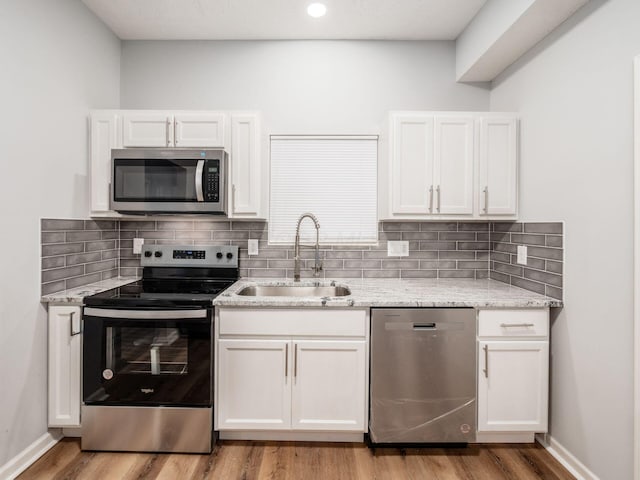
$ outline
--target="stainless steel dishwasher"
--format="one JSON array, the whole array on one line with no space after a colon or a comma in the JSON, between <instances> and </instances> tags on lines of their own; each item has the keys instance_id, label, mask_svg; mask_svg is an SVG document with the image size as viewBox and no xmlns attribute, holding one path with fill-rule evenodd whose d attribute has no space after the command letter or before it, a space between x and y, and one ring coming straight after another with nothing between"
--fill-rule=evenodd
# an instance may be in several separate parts
<instances>
[{"instance_id":1,"label":"stainless steel dishwasher","mask_svg":"<svg viewBox=\"0 0 640 480\"><path fill-rule=\"evenodd\" d=\"M369 437L372 444L459 443L474 442L476 429L476 330L475 311L470 308L400 308L396 309L372 309L371 324L371 368Z\"/></svg>"}]
</instances>

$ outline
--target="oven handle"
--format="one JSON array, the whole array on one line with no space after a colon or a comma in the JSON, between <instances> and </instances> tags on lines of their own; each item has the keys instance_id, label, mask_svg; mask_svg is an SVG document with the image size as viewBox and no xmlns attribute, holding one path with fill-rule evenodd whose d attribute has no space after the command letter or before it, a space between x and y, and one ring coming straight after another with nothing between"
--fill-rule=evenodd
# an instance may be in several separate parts
<instances>
[{"instance_id":1,"label":"oven handle","mask_svg":"<svg viewBox=\"0 0 640 480\"><path fill-rule=\"evenodd\" d=\"M188 310L131 310L109 309L85 307L84 311L84 315L102 318L133 319L146 319L150 320L163 319L192 319L207 318L208 313L208 309Z\"/></svg>"},{"instance_id":2,"label":"oven handle","mask_svg":"<svg viewBox=\"0 0 640 480\"><path fill-rule=\"evenodd\" d=\"M200 202L204 202L203 183L203 175L205 160L198 160L195 175L195 186L197 201Z\"/></svg>"}]
</instances>

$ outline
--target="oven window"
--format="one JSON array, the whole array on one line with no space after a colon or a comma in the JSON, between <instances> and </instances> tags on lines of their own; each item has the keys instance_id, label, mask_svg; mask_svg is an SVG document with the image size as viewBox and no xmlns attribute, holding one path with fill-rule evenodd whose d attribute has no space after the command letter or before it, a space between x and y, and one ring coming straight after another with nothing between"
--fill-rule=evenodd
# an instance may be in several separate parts
<instances>
[{"instance_id":1,"label":"oven window","mask_svg":"<svg viewBox=\"0 0 640 480\"><path fill-rule=\"evenodd\" d=\"M188 338L180 333L179 328L169 328L157 327L152 329L135 327L106 327L106 367L115 374L166 375L188 375L189 356Z\"/></svg>"},{"instance_id":2,"label":"oven window","mask_svg":"<svg viewBox=\"0 0 640 480\"><path fill-rule=\"evenodd\" d=\"M212 337L210 317L203 321L164 320L150 321L93 317L89 315L84 317L83 368L83 399L86 404L119 405L162 405L205 406L212 404Z\"/></svg>"},{"instance_id":3,"label":"oven window","mask_svg":"<svg viewBox=\"0 0 640 480\"><path fill-rule=\"evenodd\" d=\"M195 183L197 160L138 160L114 159L114 201L123 201L168 202L197 202L196 187Z\"/></svg>"}]
</instances>

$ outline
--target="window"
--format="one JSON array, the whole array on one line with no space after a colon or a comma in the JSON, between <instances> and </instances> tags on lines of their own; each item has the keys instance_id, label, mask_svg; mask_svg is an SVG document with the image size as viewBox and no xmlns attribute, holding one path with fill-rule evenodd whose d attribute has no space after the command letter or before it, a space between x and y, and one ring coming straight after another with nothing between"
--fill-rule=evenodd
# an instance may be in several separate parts
<instances>
[{"instance_id":1,"label":"window","mask_svg":"<svg viewBox=\"0 0 640 480\"><path fill-rule=\"evenodd\" d=\"M314 213L320 224L320 242L326 244L353 243L377 243L377 136L338 137L332 136L271 136L271 189L269 235L269 243L294 243L296 224L300 215L307 212ZM311 221L305 219L301 228L301 240L306 243L315 242L315 230Z\"/></svg>"}]
</instances>

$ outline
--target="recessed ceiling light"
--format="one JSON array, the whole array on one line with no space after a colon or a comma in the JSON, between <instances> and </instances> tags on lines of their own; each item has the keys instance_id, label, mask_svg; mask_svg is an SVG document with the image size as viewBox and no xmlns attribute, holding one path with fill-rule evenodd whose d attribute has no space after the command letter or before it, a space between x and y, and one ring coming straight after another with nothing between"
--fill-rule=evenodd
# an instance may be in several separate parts
<instances>
[{"instance_id":1,"label":"recessed ceiling light","mask_svg":"<svg viewBox=\"0 0 640 480\"><path fill-rule=\"evenodd\" d=\"M321 17L325 15L327 10L325 5L321 3L313 3L308 6L307 11L309 15L315 18Z\"/></svg>"}]
</instances>

